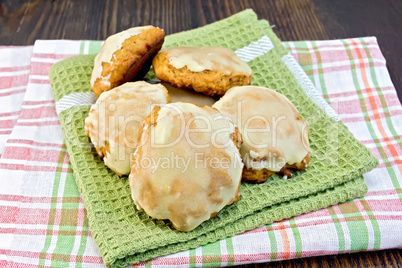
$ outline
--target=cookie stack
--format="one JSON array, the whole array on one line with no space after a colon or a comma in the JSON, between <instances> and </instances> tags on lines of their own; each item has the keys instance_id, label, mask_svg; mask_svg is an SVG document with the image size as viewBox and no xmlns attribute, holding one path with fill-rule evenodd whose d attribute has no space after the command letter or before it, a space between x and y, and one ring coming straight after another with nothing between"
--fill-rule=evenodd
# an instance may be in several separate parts
<instances>
[{"instance_id":1,"label":"cookie stack","mask_svg":"<svg viewBox=\"0 0 402 268\"><path fill-rule=\"evenodd\" d=\"M170 220L174 228L183 231L190 231L206 220L216 215L222 208L239 200L241 179L257 183L265 182L269 176L278 173L285 178L291 177L292 169L301 170L307 168L310 158L307 126L295 107L286 97L268 88L251 86L252 69L231 50L223 47L175 47L160 51L165 35L162 29L150 26L132 28L109 37L105 42L95 60L91 80L91 87L98 99L91 109L85 123L85 129L99 155L110 169L120 176L128 175L133 199L136 206L153 218ZM168 90L161 84L151 84L140 80L149 70L151 63L157 78L173 86L213 96L222 96L214 105L201 107L187 102L172 102Z\"/></svg>"}]
</instances>

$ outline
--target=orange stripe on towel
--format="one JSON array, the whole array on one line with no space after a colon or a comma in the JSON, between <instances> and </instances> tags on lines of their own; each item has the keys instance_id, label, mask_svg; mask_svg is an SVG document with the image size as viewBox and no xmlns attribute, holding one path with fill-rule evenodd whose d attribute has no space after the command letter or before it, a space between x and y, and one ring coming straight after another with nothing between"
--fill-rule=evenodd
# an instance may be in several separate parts
<instances>
[{"instance_id":1,"label":"orange stripe on towel","mask_svg":"<svg viewBox=\"0 0 402 268\"><path fill-rule=\"evenodd\" d=\"M285 260L290 258L290 245L288 237L286 230L286 228L282 222L278 222L278 228L280 232L282 238L283 246L283 259Z\"/></svg>"},{"instance_id":2,"label":"orange stripe on towel","mask_svg":"<svg viewBox=\"0 0 402 268\"><path fill-rule=\"evenodd\" d=\"M374 117L376 122L376 124L383 138L386 143L387 147L392 155L393 158L398 162L397 160L400 160L400 156L399 156L397 151L393 145L392 145L391 141L387 135L382 124L380 115L379 114L378 107L374 97L372 88L370 87L365 69L365 65L363 56L355 40L351 39L354 48L359 60L359 65L361 70L362 78L365 87L367 91L367 94L369 98L370 104L372 108ZM399 170L402 172L402 165L397 165Z\"/></svg>"}]
</instances>

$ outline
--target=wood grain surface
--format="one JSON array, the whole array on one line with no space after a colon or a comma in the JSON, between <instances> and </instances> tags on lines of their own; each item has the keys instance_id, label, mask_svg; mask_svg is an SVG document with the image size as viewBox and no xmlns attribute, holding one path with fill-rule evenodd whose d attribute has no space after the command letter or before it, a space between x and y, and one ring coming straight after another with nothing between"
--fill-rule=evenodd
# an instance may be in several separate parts
<instances>
[{"instance_id":1,"label":"wood grain surface","mask_svg":"<svg viewBox=\"0 0 402 268\"><path fill-rule=\"evenodd\" d=\"M248 8L252 8L258 15L259 19L267 19L274 27L275 32L281 40L321 40L369 36L375 36L387 61L387 66L400 100L402 100L402 73L399 61L402 55L402 0L339 0L335 1L325 0L280 0L276 1L252 0L193 0L189 1L181 0L124 1L114 0L94 1L71 0L67 1L35 0L30 1L14 0L6 1L0 0L0 45L33 45L36 39L79 39L102 40L114 33L134 26L151 24L164 29L169 34L202 26L227 17ZM341 268L356 267L402 267L401 250L394 249L374 252L364 252L331 256L325 256L261 264L247 265L243 267L337 267Z\"/></svg>"},{"instance_id":2,"label":"wood grain surface","mask_svg":"<svg viewBox=\"0 0 402 268\"><path fill-rule=\"evenodd\" d=\"M30 1L15 0L11 1L0 1L0 45L26 45L33 44L36 39L89 39L102 40L114 33L133 26L151 24L161 27L169 34L202 26L227 17L247 8L252 8L260 18L266 19L275 26L275 31L281 40L319 40L369 36L376 36L383 53L387 61L387 66L396 89L400 100L402 100L402 74L399 61L402 56L402 34L401 30L402 20L402 0L394 0L289 0L268 1L260 0L224 0L220 1L206 0L194 0L188 1L182 0L122 1L116 0L94 1L83 1L79 0L59 1L34 0Z\"/></svg>"}]
</instances>

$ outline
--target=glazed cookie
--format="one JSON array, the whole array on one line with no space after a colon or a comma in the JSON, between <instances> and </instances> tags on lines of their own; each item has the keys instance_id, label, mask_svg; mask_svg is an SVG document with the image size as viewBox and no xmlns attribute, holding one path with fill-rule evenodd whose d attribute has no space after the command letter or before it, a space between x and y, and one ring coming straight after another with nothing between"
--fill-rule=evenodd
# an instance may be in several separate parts
<instances>
[{"instance_id":1,"label":"glazed cookie","mask_svg":"<svg viewBox=\"0 0 402 268\"><path fill-rule=\"evenodd\" d=\"M129 82L104 93L99 98L91 108L88 116L85 121L85 127L86 135L89 136L98 154L108 167L120 176L129 174L131 167L131 158L137 144L138 131L143 121L151 111L154 104L165 104L171 101L166 88L160 84L149 84L143 81Z\"/></svg>"},{"instance_id":2,"label":"glazed cookie","mask_svg":"<svg viewBox=\"0 0 402 268\"><path fill-rule=\"evenodd\" d=\"M221 47L184 47L176 47L164 50L158 53L155 57L152 64L156 75L159 79L180 88L190 88L208 95L224 95L227 90L234 86L251 85L252 71L248 64L240 59L232 50Z\"/></svg>"},{"instance_id":3,"label":"glazed cookie","mask_svg":"<svg viewBox=\"0 0 402 268\"><path fill-rule=\"evenodd\" d=\"M165 34L163 30L150 26L144 26L142 27L134 27L111 36L106 39L95 59L94 66L90 82L91 87L97 98L102 93L131 80L139 80L148 72L154 55L160 50L164 41Z\"/></svg>"},{"instance_id":4,"label":"glazed cookie","mask_svg":"<svg viewBox=\"0 0 402 268\"><path fill-rule=\"evenodd\" d=\"M309 147L309 131L305 122L300 116L295 106L284 96L268 88L252 86L233 87L217 102L212 106L232 119L234 123L238 126L243 137L244 142L240 150L244 162L243 179L247 181L251 181L259 183L266 181L268 177L276 173L280 173L285 178L292 177L291 169L304 170L308 166L310 158Z\"/></svg>"},{"instance_id":5,"label":"glazed cookie","mask_svg":"<svg viewBox=\"0 0 402 268\"><path fill-rule=\"evenodd\" d=\"M153 218L170 220L175 228L182 231L190 231L205 221L216 215L223 207L238 201L240 193L240 184L243 165L239 151L242 142L240 132L228 118L209 106L200 107L193 104L176 102L160 107L156 106L144 122L139 132L138 146L133 156L131 173L129 179L133 199L138 209L142 209Z\"/></svg>"}]
</instances>

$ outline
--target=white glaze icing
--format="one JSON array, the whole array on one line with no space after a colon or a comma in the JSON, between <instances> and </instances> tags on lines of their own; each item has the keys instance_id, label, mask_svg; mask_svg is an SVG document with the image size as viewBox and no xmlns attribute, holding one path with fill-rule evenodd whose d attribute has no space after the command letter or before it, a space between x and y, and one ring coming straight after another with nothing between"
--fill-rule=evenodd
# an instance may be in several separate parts
<instances>
[{"instance_id":1,"label":"white glaze icing","mask_svg":"<svg viewBox=\"0 0 402 268\"><path fill-rule=\"evenodd\" d=\"M101 82L106 85L110 87L109 77L110 79L110 74L106 77L102 77L102 62L111 63L115 52L121 48L125 40L135 35L141 34L144 31L153 27L154 26L143 26L141 27L134 27L121 32L115 34L108 37L103 44L99 52L96 56L94 62L94 66L90 82L91 86L93 86L97 78L101 78Z\"/></svg>"},{"instance_id":2,"label":"white glaze icing","mask_svg":"<svg viewBox=\"0 0 402 268\"><path fill-rule=\"evenodd\" d=\"M102 93L95 104L92 106L88 116L85 121L85 126L86 130L90 130L90 126L93 126L93 134L90 139L96 148L102 148L106 146L106 142L108 142L110 151L103 158L106 165L119 174L129 174L131 167L131 158L132 154L135 150L137 143L138 131L142 122L148 115L152 109L154 104L166 104L168 101L167 89L160 84L149 84L143 81L126 83L109 91Z\"/></svg>"},{"instance_id":3,"label":"white glaze icing","mask_svg":"<svg viewBox=\"0 0 402 268\"><path fill-rule=\"evenodd\" d=\"M230 117L234 123L238 126L243 136L243 144L240 151L245 165L248 169L260 170L264 168L276 172L280 171L286 163L290 165L301 162L307 156L309 149L308 130L304 120L299 119L299 114L295 106L284 96L268 88L252 86L232 87L218 102L212 106L222 113Z\"/></svg>"},{"instance_id":4,"label":"white glaze icing","mask_svg":"<svg viewBox=\"0 0 402 268\"><path fill-rule=\"evenodd\" d=\"M213 70L222 72L229 75L232 74L244 74L248 76L252 75L252 71L248 64L242 60L230 49L221 47L200 47L196 46L192 47L183 46L181 47L176 47L164 50L166 52L169 59L169 64L178 69L182 68L185 66L193 72L200 72L206 70Z\"/></svg>"},{"instance_id":5,"label":"white glaze icing","mask_svg":"<svg viewBox=\"0 0 402 268\"><path fill-rule=\"evenodd\" d=\"M184 231L190 231L219 211L236 197L241 177L243 166L239 152L230 137L235 131L234 125L226 116L222 116L218 111L210 107L203 108L189 103L172 103L164 106L159 110L156 124L144 129L141 141L135 153L136 157L130 177L130 184L132 191L132 196L138 209L142 209L153 218L162 219L169 219L177 229Z\"/></svg>"}]
</instances>

